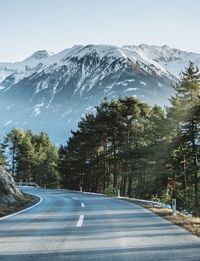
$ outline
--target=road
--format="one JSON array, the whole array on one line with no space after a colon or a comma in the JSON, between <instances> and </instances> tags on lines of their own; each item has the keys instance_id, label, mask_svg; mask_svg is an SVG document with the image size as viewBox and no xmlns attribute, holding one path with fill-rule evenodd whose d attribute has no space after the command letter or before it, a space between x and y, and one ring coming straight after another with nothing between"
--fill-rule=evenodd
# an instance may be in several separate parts
<instances>
[{"instance_id":1,"label":"road","mask_svg":"<svg viewBox=\"0 0 200 261\"><path fill-rule=\"evenodd\" d=\"M41 197L43 201L35 207L24 212L0 221L0 260L25 261L56 260L104 260L108 261L129 260L157 260L200 260L200 238L194 236L185 230L161 218L148 210L129 202L100 196L75 192L67 192L60 190L48 190L32 188L26 188L24 191Z\"/></svg>"}]
</instances>

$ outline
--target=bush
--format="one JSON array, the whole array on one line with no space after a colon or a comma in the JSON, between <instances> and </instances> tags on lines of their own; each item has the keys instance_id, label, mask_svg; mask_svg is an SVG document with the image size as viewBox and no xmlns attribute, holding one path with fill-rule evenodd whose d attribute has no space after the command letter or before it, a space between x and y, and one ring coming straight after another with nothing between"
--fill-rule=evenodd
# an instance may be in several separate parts
<instances>
[{"instance_id":1,"label":"bush","mask_svg":"<svg viewBox=\"0 0 200 261\"><path fill-rule=\"evenodd\" d=\"M114 189L112 185L110 185L104 190L104 194L111 196L117 196L117 190L115 187Z\"/></svg>"}]
</instances>

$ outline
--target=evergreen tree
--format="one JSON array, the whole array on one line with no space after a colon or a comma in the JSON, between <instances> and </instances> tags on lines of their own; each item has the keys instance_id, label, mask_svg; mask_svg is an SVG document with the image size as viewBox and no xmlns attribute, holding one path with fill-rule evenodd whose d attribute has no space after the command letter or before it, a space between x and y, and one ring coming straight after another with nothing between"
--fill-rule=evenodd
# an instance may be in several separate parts
<instances>
[{"instance_id":1,"label":"evergreen tree","mask_svg":"<svg viewBox=\"0 0 200 261\"><path fill-rule=\"evenodd\" d=\"M0 165L4 165L5 162L4 149L3 145L1 143L0 148Z\"/></svg>"},{"instance_id":2,"label":"evergreen tree","mask_svg":"<svg viewBox=\"0 0 200 261\"><path fill-rule=\"evenodd\" d=\"M123 195L142 197L151 197L156 190L152 189L155 180L153 171L155 170L150 163L154 161L153 167L156 159L152 155L152 147L156 147L158 143L162 140L162 134L156 133L162 128L159 126L164 119L164 112L158 107L152 108L146 104L141 102L134 98L129 97L109 102L106 100L96 108L96 113L87 115L79 122L77 131L73 132L66 146L60 148L59 153L60 157L59 164L59 170L66 187L77 189L80 183L82 184L84 179L84 189L98 192L109 191L116 194L116 189L120 189ZM165 180L165 187L167 186Z\"/></svg>"},{"instance_id":3,"label":"evergreen tree","mask_svg":"<svg viewBox=\"0 0 200 261\"><path fill-rule=\"evenodd\" d=\"M56 187L59 185L60 179L57 168L58 155L58 151L56 147L50 142L48 135L42 132L36 136L31 130L26 131L16 129L12 129L6 136L4 140L3 146L10 152L9 158L10 158L9 164L11 165L11 169L17 181L33 181L37 183L42 186L44 185L51 187Z\"/></svg>"},{"instance_id":4,"label":"evergreen tree","mask_svg":"<svg viewBox=\"0 0 200 261\"><path fill-rule=\"evenodd\" d=\"M23 130L19 130L15 128L14 128L5 136L3 144L4 148L4 149L8 149L10 155L9 156L9 160L11 167L11 172L13 177L15 176L16 168L16 157L18 152L19 146L22 141L22 140L25 135L24 131Z\"/></svg>"},{"instance_id":5,"label":"evergreen tree","mask_svg":"<svg viewBox=\"0 0 200 261\"><path fill-rule=\"evenodd\" d=\"M174 132L172 135L174 137L171 141L178 141L176 148L176 158L179 158L179 162L182 166L180 170L184 176L185 184L186 187L186 170L191 177L187 179L192 181L194 185L194 201L195 211L198 212L199 210L199 179L198 175L199 169L198 160L199 154L200 122L200 78L199 69L194 67L193 63L191 61L186 71L182 73L182 76L179 82L175 87L176 92L176 96L171 99L172 107L168 109L168 118L170 125ZM178 165L177 161L175 164Z\"/></svg>"},{"instance_id":6,"label":"evergreen tree","mask_svg":"<svg viewBox=\"0 0 200 261\"><path fill-rule=\"evenodd\" d=\"M35 152L34 147L34 145L31 140L31 135L30 133L26 133L26 134L21 143L20 145L19 143L18 153L16 157L16 162L17 164L16 169L17 177L18 181L20 179L26 181L33 181L32 171L34 164L35 157L34 156Z\"/></svg>"}]
</instances>

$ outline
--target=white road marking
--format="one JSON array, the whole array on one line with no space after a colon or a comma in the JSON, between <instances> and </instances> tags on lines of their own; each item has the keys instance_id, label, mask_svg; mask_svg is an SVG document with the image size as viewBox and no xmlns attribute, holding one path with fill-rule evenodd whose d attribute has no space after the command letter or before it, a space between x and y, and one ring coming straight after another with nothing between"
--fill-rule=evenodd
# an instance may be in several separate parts
<instances>
[{"instance_id":1,"label":"white road marking","mask_svg":"<svg viewBox=\"0 0 200 261\"><path fill-rule=\"evenodd\" d=\"M17 212L6 216L0 218L0 220L3 220L14 216L29 210L32 209L42 203L43 199L39 196L36 197L40 198L40 201L35 204L32 206Z\"/></svg>"},{"instance_id":2,"label":"white road marking","mask_svg":"<svg viewBox=\"0 0 200 261\"><path fill-rule=\"evenodd\" d=\"M78 200L78 198L74 197L73 198L74 200Z\"/></svg>"},{"instance_id":3,"label":"white road marking","mask_svg":"<svg viewBox=\"0 0 200 261\"><path fill-rule=\"evenodd\" d=\"M81 203L81 206L84 207L85 207L85 205L82 201Z\"/></svg>"},{"instance_id":4,"label":"white road marking","mask_svg":"<svg viewBox=\"0 0 200 261\"><path fill-rule=\"evenodd\" d=\"M79 227L81 227L83 222L84 216L85 215L80 215L79 219L76 226Z\"/></svg>"}]
</instances>

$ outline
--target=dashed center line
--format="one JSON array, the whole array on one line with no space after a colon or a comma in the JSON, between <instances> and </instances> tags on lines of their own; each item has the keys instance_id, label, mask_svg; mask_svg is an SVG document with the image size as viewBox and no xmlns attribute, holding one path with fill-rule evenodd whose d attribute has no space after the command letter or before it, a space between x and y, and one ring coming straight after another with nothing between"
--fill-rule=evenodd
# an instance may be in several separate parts
<instances>
[{"instance_id":1,"label":"dashed center line","mask_svg":"<svg viewBox=\"0 0 200 261\"><path fill-rule=\"evenodd\" d=\"M73 198L74 200L78 200L78 198L74 197Z\"/></svg>"},{"instance_id":2,"label":"dashed center line","mask_svg":"<svg viewBox=\"0 0 200 261\"><path fill-rule=\"evenodd\" d=\"M85 207L85 205L82 201L81 203L81 206L84 207Z\"/></svg>"},{"instance_id":3,"label":"dashed center line","mask_svg":"<svg viewBox=\"0 0 200 261\"><path fill-rule=\"evenodd\" d=\"M83 223L84 215L80 215L79 219L76 226L79 227L81 227Z\"/></svg>"}]
</instances>

